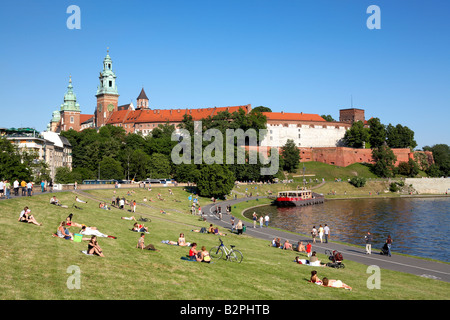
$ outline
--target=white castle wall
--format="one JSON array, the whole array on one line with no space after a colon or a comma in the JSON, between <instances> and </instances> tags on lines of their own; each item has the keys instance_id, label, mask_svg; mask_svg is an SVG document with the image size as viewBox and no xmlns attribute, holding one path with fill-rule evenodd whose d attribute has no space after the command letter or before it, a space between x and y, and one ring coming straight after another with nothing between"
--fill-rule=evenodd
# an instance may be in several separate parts
<instances>
[{"instance_id":1,"label":"white castle wall","mask_svg":"<svg viewBox=\"0 0 450 320\"><path fill-rule=\"evenodd\" d=\"M407 186L412 185L415 190L420 194L444 194L446 193L450 194L450 178L406 178L405 183Z\"/></svg>"},{"instance_id":2,"label":"white castle wall","mask_svg":"<svg viewBox=\"0 0 450 320\"><path fill-rule=\"evenodd\" d=\"M297 124L289 124L288 126L280 125L273 125L267 124L267 128L268 132L261 144L262 146L279 147L285 145L288 139L293 140L297 147L334 147L338 146L346 131L346 127L342 126L328 125L305 125L297 126Z\"/></svg>"}]
</instances>

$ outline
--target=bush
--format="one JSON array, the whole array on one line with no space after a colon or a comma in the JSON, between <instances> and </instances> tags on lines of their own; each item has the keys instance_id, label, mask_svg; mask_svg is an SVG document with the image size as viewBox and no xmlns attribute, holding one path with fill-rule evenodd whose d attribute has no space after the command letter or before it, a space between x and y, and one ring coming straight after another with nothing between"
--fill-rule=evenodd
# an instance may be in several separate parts
<instances>
[{"instance_id":1,"label":"bush","mask_svg":"<svg viewBox=\"0 0 450 320\"><path fill-rule=\"evenodd\" d=\"M395 192L399 191L398 185L394 182L393 181L390 185L389 189L391 192Z\"/></svg>"},{"instance_id":2,"label":"bush","mask_svg":"<svg viewBox=\"0 0 450 320\"><path fill-rule=\"evenodd\" d=\"M349 183L358 188L360 187L364 187L366 182L366 179L363 177L354 177L352 178L351 178Z\"/></svg>"}]
</instances>

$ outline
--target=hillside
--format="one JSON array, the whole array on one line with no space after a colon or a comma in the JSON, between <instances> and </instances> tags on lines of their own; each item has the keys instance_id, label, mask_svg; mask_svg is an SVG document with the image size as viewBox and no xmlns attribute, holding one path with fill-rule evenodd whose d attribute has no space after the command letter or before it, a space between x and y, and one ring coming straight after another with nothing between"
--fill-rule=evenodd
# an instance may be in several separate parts
<instances>
[{"instance_id":1,"label":"hillside","mask_svg":"<svg viewBox=\"0 0 450 320\"><path fill-rule=\"evenodd\" d=\"M45 299L52 300L89 299L214 300L279 300L364 299L368 300L385 299L442 299L442 292L448 292L450 284L383 269L382 290L369 290L366 285L367 275L365 266L347 260L345 270L327 269L319 270L320 275L342 280L353 287L352 291L319 287L307 282L312 268L293 263L296 252L279 250L268 246L268 242L243 235L238 236L221 229L229 235L222 237L226 245L234 245L244 253L244 259L241 265L221 260L210 264L184 261L179 258L188 254L188 248L162 244L162 240L176 240L181 232L185 233L187 241L196 243L209 249L218 244L218 238L214 235L191 232L209 224L188 213L189 206L188 193L181 188L173 188L174 195L169 195L167 188L155 188L150 192L139 188L132 196L126 196L125 190L116 189L119 196L125 196L128 200L136 199L139 204L135 216L151 218L151 222L145 223L149 228L150 234L146 235L146 244L152 243L160 251L154 252L135 249L139 234L131 231L132 222L120 218L132 214L125 210L113 209L109 211L98 208L98 200L110 201L114 190L95 190L78 195L88 204L79 204L82 210L71 208L75 195L71 192L56 193L62 203L69 205L68 209L49 205L50 194L0 201L0 266L3 275L0 281L0 299ZM105 258L84 255L81 251L87 248L86 242L78 243L52 237L60 221L64 220L70 212L74 213L74 221L97 227L103 233L114 235L118 239L98 238L99 243L103 250ZM36 218L43 226L19 223L17 219L20 212L25 205L29 206ZM79 267L81 272L81 290L70 290L67 286L71 266ZM153 202L142 203L143 197L152 198ZM159 191L165 200L156 200ZM319 258L326 262L324 254L319 254ZM200 199L203 206L209 199ZM161 208L170 214L160 214ZM78 232L77 228L72 227L70 232Z\"/></svg>"}]
</instances>

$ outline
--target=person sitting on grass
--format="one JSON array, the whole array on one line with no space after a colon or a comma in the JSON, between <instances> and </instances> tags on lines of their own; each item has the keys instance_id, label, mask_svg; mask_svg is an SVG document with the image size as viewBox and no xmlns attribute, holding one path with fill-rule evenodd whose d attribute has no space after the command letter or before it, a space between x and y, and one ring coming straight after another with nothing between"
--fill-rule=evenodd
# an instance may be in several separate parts
<instances>
[{"instance_id":1,"label":"person sitting on grass","mask_svg":"<svg viewBox=\"0 0 450 320\"><path fill-rule=\"evenodd\" d=\"M59 200L55 197L57 196L53 196L50 200L50 204L63 207L64 208L68 208L68 206L60 204Z\"/></svg>"},{"instance_id":2,"label":"person sitting on grass","mask_svg":"<svg viewBox=\"0 0 450 320\"><path fill-rule=\"evenodd\" d=\"M283 249L286 250L293 250L292 245L293 244L289 243L289 240L286 240L283 246Z\"/></svg>"},{"instance_id":3,"label":"person sitting on grass","mask_svg":"<svg viewBox=\"0 0 450 320\"><path fill-rule=\"evenodd\" d=\"M145 237L145 233L141 233L141 235L139 239L137 244L137 248L143 250L160 251L156 249L153 244L150 244L146 246L145 245L144 241Z\"/></svg>"},{"instance_id":4,"label":"person sitting on grass","mask_svg":"<svg viewBox=\"0 0 450 320\"><path fill-rule=\"evenodd\" d=\"M201 255L201 260L202 258L201 262L209 263L211 262L211 258L208 251L207 250L205 246L202 246L201 250L199 254Z\"/></svg>"},{"instance_id":5,"label":"person sitting on grass","mask_svg":"<svg viewBox=\"0 0 450 320\"><path fill-rule=\"evenodd\" d=\"M320 266L325 265L321 263L318 259L316 255L316 251L313 251L309 260L310 265L313 266Z\"/></svg>"},{"instance_id":6,"label":"person sitting on grass","mask_svg":"<svg viewBox=\"0 0 450 320\"><path fill-rule=\"evenodd\" d=\"M59 238L63 238L67 240L73 240L73 234L69 232L69 231L66 226L66 222L64 221L62 222L61 222L57 230L57 233L56 233Z\"/></svg>"},{"instance_id":7,"label":"person sitting on grass","mask_svg":"<svg viewBox=\"0 0 450 320\"><path fill-rule=\"evenodd\" d=\"M31 223L40 226L42 226L42 223L38 223L33 215L31 215L31 213L30 209L26 206L20 213L18 221L20 222Z\"/></svg>"},{"instance_id":8,"label":"person sitting on grass","mask_svg":"<svg viewBox=\"0 0 450 320\"><path fill-rule=\"evenodd\" d=\"M329 279L325 277L322 280L322 285L326 287L332 287L339 288L343 288L348 290L352 290L352 288L340 280Z\"/></svg>"},{"instance_id":9,"label":"person sitting on grass","mask_svg":"<svg viewBox=\"0 0 450 320\"><path fill-rule=\"evenodd\" d=\"M168 241L167 244L173 245L184 246L188 246L189 244L188 242L187 244L185 237L183 233L180 233L180 235L177 241L178 242L172 241Z\"/></svg>"},{"instance_id":10,"label":"person sitting on grass","mask_svg":"<svg viewBox=\"0 0 450 320\"><path fill-rule=\"evenodd\" d=\"M100 246L98 245L97 238L95 235L92 235L91 239L88 244L88 248L87 253L93 255L97 255L101 257L105 257Z\"/></svg>"},{"instance_id":11,"label":"person sitting on grass","mask_svg":"<svg viewBox=\"0 0 450 320\"><path fill-rule=\"evenodd\" d=\"M299 241L297 246L296 251L301 252L305 252L306 254L306 251L305 246L304 246L302 241Z\"/></svg>"},{"instance_id":12,"label":"person sitting on grass","mask_svg":"<svg viewBox=\"0 0 450 320\"><path fill-rule=\"evenodd\" d=\"M192 260L200 262L202 261L201 252L200 253L197 249L197 242L196 244L195 242L191 244L191 249L189 251L189 258Z\"/></svg>"},{"instance_id":13,"label":"person sitting on grass","mask_svg":"<svg viewBox=\"0 0 450 320\"><path fill-rule=\"evenodd\" d=\"M216 227L215 229L214 227L214 233L215 235L226 236L226 234L220 232L217 226Z\"/></svg>"}]
</instances>

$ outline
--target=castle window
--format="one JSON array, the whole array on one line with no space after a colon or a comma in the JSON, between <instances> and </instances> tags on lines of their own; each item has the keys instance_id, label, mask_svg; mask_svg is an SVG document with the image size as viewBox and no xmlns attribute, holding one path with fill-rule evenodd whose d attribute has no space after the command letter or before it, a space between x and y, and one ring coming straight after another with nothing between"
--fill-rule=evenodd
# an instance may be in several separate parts
<instances>
[{"instance_id":1,"label":"castle window","mask_svg":"<svg viewBox=\"0 0 450 320\"><path fill-rule=\"evenodd\" d=\"M112 81L109 81L109 87L112 87Z\"/></svg>"},{"instance_id":2,"label":"castle window","mask_svg":"<svg viewBox=\"0 0 450 320\"><path fill-rule=\"evenodd\" d=\"M74 123L74 118L72 115L70 118L70 123Z\"/></svg>"}]
</instances>

